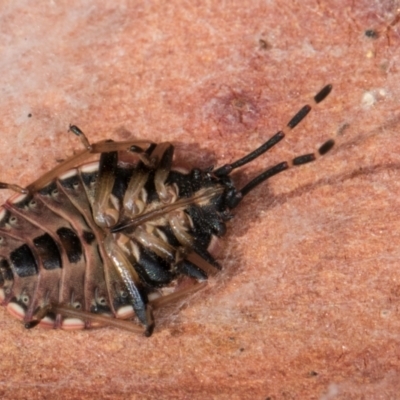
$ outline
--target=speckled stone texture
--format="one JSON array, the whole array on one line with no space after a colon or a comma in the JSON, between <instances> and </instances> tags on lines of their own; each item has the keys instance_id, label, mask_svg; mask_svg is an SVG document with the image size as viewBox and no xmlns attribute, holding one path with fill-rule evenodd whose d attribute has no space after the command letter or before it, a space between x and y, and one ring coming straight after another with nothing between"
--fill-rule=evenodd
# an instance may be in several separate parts
<instances>
[{"instance_id":1,"label":"speckled stone texture","mask_svg":"<svg viewBox=\"0 0 400 400\"><path fill-rule=\"evenodd\" d=\"M312 150L332 136L338 141L335 150L317 162L279 175L257 189L239 206L218 258L225 270L211 281L206 290L190 299L181 307L159 312L156 333L149 339L111 328L71 332L35 329L27 331L0 307L0 395L1 399L303 399L395 399L400 397L400 207L400 88L399 81L400 42L399 1L291 0L211 2L143 0L130 1L0 1L0 86L1 180L26 185L81 147L79 141L66 131L71 122L81 127L92 141L109 138L116 140L139 138L176 143L177 158L201 167L224 164L251 151L287 123L291 115L327 83L333 83L333 92L285 141L238 174L239 185L272 164ZM12 193L2 191L2 201Z\"/></svg>"}]
</instances>

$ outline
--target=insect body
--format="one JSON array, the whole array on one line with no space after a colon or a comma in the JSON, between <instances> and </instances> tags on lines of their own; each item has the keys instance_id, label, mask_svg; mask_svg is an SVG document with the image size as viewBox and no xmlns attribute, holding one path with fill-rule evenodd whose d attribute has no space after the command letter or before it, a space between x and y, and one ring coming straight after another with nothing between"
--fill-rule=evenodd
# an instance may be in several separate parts
<instances>
[{"instance_id":1,"label":"insect body","mask_svg":"<svg viewBox=\"0 0 400 400\"><path fill-rule=\"evenodd\" d=\"M44 327L74 329L103 325L111 325L135 331L145 330L146 335L151 335L154 325L152 310L198 289L208 276L221 268L209 250L214 237L224 236L226 222L232 217L231 212L247 194L262 182L294 165L306 164L329 151L334 144L333 139L320 146L318 153L307 154L276 165L257 176L242 188L238 190L230 176L231 172L258 157L276 144L307 115L312 108L306 104L289 122L285 129L278 132L260 147L239 160L216 169L176 170L173 165L174 147L169 143L156 144L145 141L119 142L106 141L90 144L79 128L71 125L70 130L80 137L86 149L53 169L26 188L4 183L0 187L12 189L18 192L0 208L0 295L4 305L29 328L39 325ZM314 97L315 104L321 102L332 90L329 84ZM184 277L196 283L182 290L180 284ZM87 163L91 155L99 155L99 161Z\"/></svg>"}]
</instances>

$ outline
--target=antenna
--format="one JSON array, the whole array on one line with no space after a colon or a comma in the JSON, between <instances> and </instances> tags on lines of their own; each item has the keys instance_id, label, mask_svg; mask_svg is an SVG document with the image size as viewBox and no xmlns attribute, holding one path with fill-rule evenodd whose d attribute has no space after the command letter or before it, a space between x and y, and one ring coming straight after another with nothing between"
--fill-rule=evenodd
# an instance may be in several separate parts
<instances>
[{"instance_id":1,"label":"antenna","mask_svg":"<svg viewBox=\"0 0 400 400\"><path fill-rule=\"evenodd\" d=\"M268 169L257 176L247 184L239 191L233 190L228 194L226 199L230 208L236 207L245 195L246 195L261 183L275 175L292 167L302 165L314 161L320 156L324 155L331 150L335 143L333 139L329 139L320 147L317 152L306 154L293 158L290 162L286 161L280 163ZM214 171L215 177L223 177L228 175L234 170L250 162L259 157L278 143L308 115L312 108L310 105L306 104L292 117L284 129L279 131L259 147L242 158L219 168ZM318 104L324 100L330 93L333 86L329 84L322 88L313 98L314 105Z\"/></svg>"}]
</instances>

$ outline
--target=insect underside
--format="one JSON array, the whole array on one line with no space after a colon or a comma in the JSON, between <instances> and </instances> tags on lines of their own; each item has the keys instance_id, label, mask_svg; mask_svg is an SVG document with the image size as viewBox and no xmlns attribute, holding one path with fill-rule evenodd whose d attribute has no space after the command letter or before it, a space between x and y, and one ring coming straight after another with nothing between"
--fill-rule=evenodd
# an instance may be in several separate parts
<instances>
[{"instance_id":1,"label":"insect underside","mask_svg":"<svg viewBox=\"0 0 400 400\"><path fill-rule=\"evenodd\" d=\"M232 218L231 212L248 193L265 180L293 166L305 164L328 152L334 145L333 139L325 142L316 153L305 154L267 169L238 191L230 176L231 172L258 157L276 144L307 115L312 106L306 105L290 120L285 129L278 132L258 148L241 159L216 169L193 169L189 171L174 169L173 162L174 147L169 143L156 144L146 141L115 142L107 141L90 144L79 128L71 125L70 130L82 139L85 149L47 173L25 189L13 184L0 183L0 187L17 191L0 209L0 298L10 313L22 320L27 328L38 326L53 328L80 329L103 325L111 325L150 336L155 326L151 310L182 298L203 287L208 277L221 269L210 249L214 239L225 234L225 222ZM323 101L332 89L328 84L313 99L315 104ZM99 155L99 161L87 162L94 155Z\"/></svg>"}]
</instances>

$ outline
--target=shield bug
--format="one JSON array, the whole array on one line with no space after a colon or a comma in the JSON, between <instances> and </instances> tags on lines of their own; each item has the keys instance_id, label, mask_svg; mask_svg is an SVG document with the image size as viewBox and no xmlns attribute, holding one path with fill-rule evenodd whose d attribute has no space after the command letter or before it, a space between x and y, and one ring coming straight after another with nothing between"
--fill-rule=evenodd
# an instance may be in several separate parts
<instances>
[{"instance_id":1,"label":"shield bug","mask_svg":"<svg viewBox=\"0 0 400 400\"><path fill-rule=\"evenodd\" d=\"M334 145L333 139L325 142L316 153L302 155L268 168L241 188L237 188L231 176L232 172L259 157L283 139L287 133L298 125L311 110L311 105L305 105L293 116L284 129L279 131L258 148L238 160L220 167L183 171L174 167L173 159L174 147L169 142L157 144L147 141L115 142L108 140L91 144L79 127L70 126L70 131L80 138L84 146L84 150L60 164L25 188L12 184L0 183L0 188L8 188L17 192L0 209L0 295L3 303L11 314L22 320L28 329L38 325L51 328L80 329L103 325L114 326L151 335L154 328L152 310L183 297L203 287L209 275L218 271L221 267L209 250L213 239L224 235L227 221L232 218L231 211L256 187L269 178L286 170L315 160L318 156L326 154ZM331 91L331 85L327 85L312 98L315 104L324 100ZM181 285L184 279L192 281L192 285ZM92 156L97 157L96 161L89 162Z\"/></svg>"}]
</instances>

